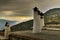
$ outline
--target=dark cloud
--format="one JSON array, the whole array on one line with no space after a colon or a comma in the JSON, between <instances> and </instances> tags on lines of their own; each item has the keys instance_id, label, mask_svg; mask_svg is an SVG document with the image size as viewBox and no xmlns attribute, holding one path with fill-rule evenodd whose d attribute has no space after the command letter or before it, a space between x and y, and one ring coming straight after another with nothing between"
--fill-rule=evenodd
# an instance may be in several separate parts
<instances>
[{"instance_id":1,"label":"dark cloud","mask_svg":"<svg viewBox=\"0 0 60 40\"><path fill-rule=\"evenodd\" d=\"M28 0L0 0L0 13L2 17L3 16L5 15L6 16L3 12L2 14L1 11L9 11L7 10L12 11L13 11L15 12L11 15L7 15L10 16L14 16L18 15L23 16L23 15L28 16L32 14L33 13L29 13L32 11L30 11L32 7L31 5L33 4L32 1Z\"/></svg>"},{"instance_id":2,"label":"dark cloud","mask_svg":"<svg viewBox=\"0 0 60 40\"><path fill-rule=\"evenodd\" d=\"M33 12L32 11L33 9L32 8L36 6L42 11L44 12L52 8L59 7L60 7L60 0L0 0L0 14L1 16L5 16L3 15L8 16L32 16ZM1 11L9 11L7 10L12 11L13 11L13 13L9 15L6 15L3 13L1 13Z\"/></svg>"},{"instance_id":3,"label":"dark cloud","mask_svg":"<svg viewBox=\"0 0 60 40\"><path fill-rule=\"evenodd\" d=\"M0 6L5 5L6 5L11 1L9 0L0 0Z\"/></svg>"}]
</instances>

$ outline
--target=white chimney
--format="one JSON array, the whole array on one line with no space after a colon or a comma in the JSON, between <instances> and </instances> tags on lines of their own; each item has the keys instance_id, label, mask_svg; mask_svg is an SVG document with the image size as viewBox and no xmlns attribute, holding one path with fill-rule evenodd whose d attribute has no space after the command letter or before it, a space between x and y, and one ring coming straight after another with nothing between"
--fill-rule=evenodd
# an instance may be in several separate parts
<instances>
[{"instance_id":1,"label":"white chimney","mask_svg":"<svg viewBox=\"0 0 60 40\"><path fill-rule=\"evenodd\" d=\"M7 40L10 33L11 29L10 31L10 24L9 26L8 22L6 22L5 27L5 37Z\"/></svg>"},{"instance_id":2,"label":"white chimney","mask_svg":"<svg viewBox=\"0 0 60 40\"><path fill-rule=\"evenodd\" d=\"M43 14L39 11L37 7L35 7L34 10L34 15L33 26L33 33L40 33L44 25L44 18Z\"/></svg>"}]
</instances>

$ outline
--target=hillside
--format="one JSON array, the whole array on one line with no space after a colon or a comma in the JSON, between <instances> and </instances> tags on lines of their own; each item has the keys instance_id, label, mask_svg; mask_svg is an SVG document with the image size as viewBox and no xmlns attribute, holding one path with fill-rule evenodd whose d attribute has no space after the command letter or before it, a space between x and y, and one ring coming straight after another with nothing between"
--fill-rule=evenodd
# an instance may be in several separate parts
<instances>
[{"instance_id":1,"label":"hillside","mask_svg":"<svg viewBox=\"0 0 60 40\"><path fill-rule=\"evenodd\" d=\"M56 21L60 22L60 8L55 8L51 9L44 13L45 18L45 22Z\"/></svg>"},{"instance_id":2,"label":"hillside","mask_svg":"<svg viewBox=\"0 0 60 40\"><path fill-rule=\"evenodd\" d=\"M11 31L15 31L26 30L32 30L33 22L33 20L31 20L26 22L20 23L11 27Z\"/></svg>"}]
</instances>

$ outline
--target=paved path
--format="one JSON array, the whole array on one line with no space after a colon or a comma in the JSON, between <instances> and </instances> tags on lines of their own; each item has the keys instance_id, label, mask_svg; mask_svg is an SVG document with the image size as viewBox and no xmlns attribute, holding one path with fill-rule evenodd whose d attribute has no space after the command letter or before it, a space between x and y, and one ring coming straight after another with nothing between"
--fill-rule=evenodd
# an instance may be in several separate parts
<instances>
[{"instance_id":1,"label":"paved path","mask_svg":"<svg viewBox=\"0 0 60 40\"><path fill-rule=\"evenodd\" d=\"M2 40L6 39L2 36L0 36L0 39Z\"/></svg>"},{"instance_id":2,"label":"paved path","mask_svg":"<svg viewBox=\"0 0 60 40\"><path fill-rule=\"evenodd\" d=\"M53 31L49 30L45 30L40 33L34 34L30 31L24 31L12 32L13 33L19 35L28 36L34 38L32 37L36 38L40 38L46 40L60 40L60 31Z\"/></svg>"}]
</instances>

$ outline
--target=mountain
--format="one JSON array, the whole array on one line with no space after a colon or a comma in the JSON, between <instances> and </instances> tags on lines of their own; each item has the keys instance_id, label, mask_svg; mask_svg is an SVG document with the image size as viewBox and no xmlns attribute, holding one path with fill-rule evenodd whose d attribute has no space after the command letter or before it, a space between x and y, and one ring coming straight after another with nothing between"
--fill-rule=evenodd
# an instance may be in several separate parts
<instances>
[{"instance_id":1,"label":"mountain","mask_svg":"<svg viewBox=\"0 0 60 40\"><path fill-rule=\"evenodd\" d=\"M11 26L15 24L16 22L17 21L13 21L2 19L0 19L0 30L3 30L5 28L5 24L7 21L10 25Z\"/></svg>"},{"instance_id":2,"label":"mountain","mask_svg":"<svg viewBox=\"0 0 60 40\"><path fill-rule=\"evenodd\" d=\"M23 22L18 24L11 27L11 31L15 31L26 30L32 30L33 24L33 20L28 20L30 21Z\"/></svg>"},{"instance_id":3,"label":"mountain","mask_svg":"<svg viewBox=\"0 0 60 40\"><path fill-rule=\"evenodd\" d=\"M45 22L54 21L59 21L60 23L60 8L54 8L52 9L51 9L44 13L45 18Z\"/></svg>"}]
</instances>

